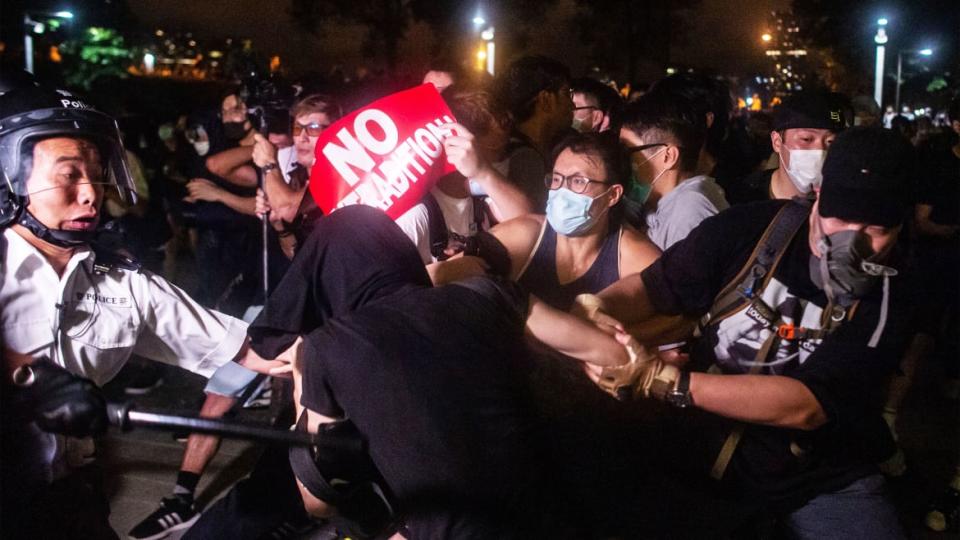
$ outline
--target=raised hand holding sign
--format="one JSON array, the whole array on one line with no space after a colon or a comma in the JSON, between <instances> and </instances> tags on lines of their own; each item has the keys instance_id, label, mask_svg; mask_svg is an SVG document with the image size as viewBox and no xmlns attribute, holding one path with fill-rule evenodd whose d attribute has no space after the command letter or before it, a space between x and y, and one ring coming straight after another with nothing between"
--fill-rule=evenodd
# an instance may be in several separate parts
<instances>
[{"instance_id":1,"label":"raised hand holding sign","mask_svg":"<svg viewBox=\"0 0 960 540\"><path fill-rule=\"evenodd\" d=\"M315 150L316 161L311 171L310 191L318 206L328 214L341 207L354 204L363 204L382 209L392 218L396 218L417 204L439 178L455 170L444 155L444 140L453 135L458 135L452 114L432 84L426 84L383 98L340 119L321 134Z\"/></svg>"}]
</instances>

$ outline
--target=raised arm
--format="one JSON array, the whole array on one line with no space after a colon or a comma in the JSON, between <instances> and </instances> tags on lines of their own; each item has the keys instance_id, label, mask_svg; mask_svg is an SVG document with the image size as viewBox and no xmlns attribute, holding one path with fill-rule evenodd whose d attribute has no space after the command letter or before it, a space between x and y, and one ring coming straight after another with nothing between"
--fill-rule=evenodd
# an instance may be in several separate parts
<instances>
[{"instance_id":1,"label":"raised arm","mask_svg":"<svg viewBox=\"0 0 960 540\"><path fill-rule=\"evenodd\" d=\"M250 165L252 158L253 146L238 146L213 155L206 159L207 169L212 173L236 185L243 187L255 187L258 181L256 170Z\"/></svg>"}]
</instances>

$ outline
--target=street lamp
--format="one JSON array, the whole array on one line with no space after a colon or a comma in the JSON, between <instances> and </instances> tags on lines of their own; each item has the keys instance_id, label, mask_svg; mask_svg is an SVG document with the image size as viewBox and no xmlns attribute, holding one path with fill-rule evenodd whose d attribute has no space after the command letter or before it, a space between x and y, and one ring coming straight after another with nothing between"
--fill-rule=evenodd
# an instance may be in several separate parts
<instances>
[{"instance_id":1,"label":"street lamp","mask_svg":"<svg viewBox=\"0 0 960 540\"><path fill-rule=\"evenodd\" d=\"M42 22L31 19L31 11L24 11L23 18L24 42L25 68L29 73L34 73L33 50L33 33L41 34L45 31L45 26ZM44 16L69 20L74 18L73 12L62 10L55 12L32 11L35 16Z\"/></svg>"},{"instance_id":2,"label":"street lamp","mask_svg":"<svg viewBox=\"0 0 960 540\"><path fill-rule=\"evenodd\" d=\"M877 20L878 29L874 39L877 44L875 76L875 85L874 98L877 103L882 106L883 84L885 45L888 40L885 29L888 22L887 18L881 18Z\"/></svg>"},{"instance_id":3,"label":"street lamp","mask_svg":"<svg viewBox=\"0 0 960 540\"><path fill-rule=\"evenodd\" d=\"M930 47L918 50L908 50L898 51L896 90L895 99L895 110L897 114L900 114L900 89L902 82L901 73L902 75L902 56L904 53L909 54L917 54L921 56L928 57L933 54L933 50Z\"/></svg>"},{"instance_id":4,"label":"street lamp","mask_svg":"<svg viewBox=\"0 0 960 540\"><path fill-rule=\"evenodd\" d=\"M761 35L761 40L766 43L766 42L770 42L772 39L772 38L771 34L767 33L765 33Z\"/></svg>"}]
</instances>

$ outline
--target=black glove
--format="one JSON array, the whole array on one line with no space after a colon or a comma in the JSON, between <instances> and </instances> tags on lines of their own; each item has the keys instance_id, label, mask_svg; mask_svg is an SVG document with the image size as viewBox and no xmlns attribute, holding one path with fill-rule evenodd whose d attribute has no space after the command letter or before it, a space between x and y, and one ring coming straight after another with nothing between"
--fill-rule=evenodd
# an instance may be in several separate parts
<instances>
[{"instance_id":1,"label":"black glove","mask_svg":"<svg viewBox=\"0 0 960 540\"><path fill-rule=\"evenodd\" d=\"M90 380L73 374L47 359L41 359L19 368L14 373L14 382L17 387L18 399L26 412L37 424L44 431L77 437L98 435L104 432L107 426L106 401L98 387Z\"/></svg>"}]
</instances>

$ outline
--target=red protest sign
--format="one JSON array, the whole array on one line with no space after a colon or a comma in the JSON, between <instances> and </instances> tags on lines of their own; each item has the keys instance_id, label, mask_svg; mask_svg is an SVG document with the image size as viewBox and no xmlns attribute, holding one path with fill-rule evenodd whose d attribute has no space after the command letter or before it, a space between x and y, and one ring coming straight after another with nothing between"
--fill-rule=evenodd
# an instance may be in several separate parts
<instances>
[{"instance_id":1,"label":"red protest sign","mask_svg":"<svg viewBox=\"0 0 960 540\"><path fill-rule=\"evenodd\" d=\"M380 208L395 219L414 206L429 190L438 178L455 170L447 161L443 151L442 140L451 134L439 126L454 121L452 114L432 84L423 85L385 97L351 113L325 129L319 137L315 151L316 160L310 175L310 191L318 206L327 214L340 207L355 204L364 204Z\"/></svg>"}]
</instances>

